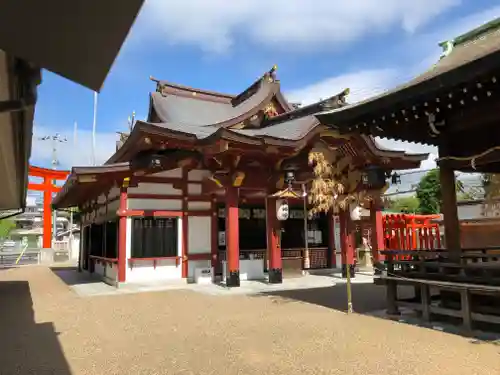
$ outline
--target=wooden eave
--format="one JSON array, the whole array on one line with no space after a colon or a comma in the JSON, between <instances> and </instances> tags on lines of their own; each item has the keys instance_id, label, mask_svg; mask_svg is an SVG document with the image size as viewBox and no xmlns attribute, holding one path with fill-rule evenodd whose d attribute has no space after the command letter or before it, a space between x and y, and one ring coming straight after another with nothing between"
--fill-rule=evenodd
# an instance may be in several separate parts
<instances>
[{"instance_id":1,"label":"wooden eave","mask_svg":"<svg viewBox=\"0 0 500 375\"><path fill-rule=\"evenodd\" d=\"M100 166L86 167L73 167L69 176L60 190L52 201L52 206L57 209L77 206L101 194L114 185L126 178L131 176L133 172L131 167L131 163L127 162Z\"/></svg>"},{"instance_id":2,"label":"wooden eave","mask_svg":"<svg viewBox=\"0 0 500 375\"><path fill-rule=\"evenodd\" d=\"M488 46L482 49L478 47L470 46L461 48L470 48L469 54L464 58L465 62L447 63L447 59L455 58L453 52L436 65L437 67L411 81L385 93L358 103L336 110L315 115L320 122L343 132L352 132L375 135L391 139L434 145L439 144L440 138L429 131L428 113L435 114L438 121L456 113L476 107L478 100L488 100L488 93L498 92L498 81L500 69L500 47L498 42L500 35L489 35L492 40ZM448 120L451 132L455 126L464 126L463 122L457 125L457 122ZM480 98L474 99L472 92L477 92ZM500 33L499 29L493 33Z\"/></svg>"}]
</instances>

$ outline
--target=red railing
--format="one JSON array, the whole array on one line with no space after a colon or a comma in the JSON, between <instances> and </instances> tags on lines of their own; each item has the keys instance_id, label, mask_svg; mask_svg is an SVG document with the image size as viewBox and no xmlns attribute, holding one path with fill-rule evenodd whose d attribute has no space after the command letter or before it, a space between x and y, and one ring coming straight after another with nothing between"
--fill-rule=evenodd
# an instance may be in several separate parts
<instances>
[{"instance_id":1,"label":"red railing","mask_svg":"<svg viewBox=\"0 0 500 375\"><path fill-rule=\"evenodd\" d=\"M176 256L172 256L174 257L160 257L140 258L129 258L128 260L130 267L130 269L133 269L134 263L139 262L153 262L153 266L155 270L158 262L165 260L175 260L175 266L179 266L181 257Z\"/></svg>"},{"instance_id":2,"label":"red railing","mask_svg":"<svg viewBox=\"0 0 500 375\"><path fill-rule=\"evenodd\" d=\"M432 221L440 217L439 215L417 215L395 214L390 214L383 217L383 227L385 242L385 249L390 250L431 250L441 248L441 237L438 223ZM410 255L401 255L401 260L409 259Z\"/></svg>"}]
</instances>

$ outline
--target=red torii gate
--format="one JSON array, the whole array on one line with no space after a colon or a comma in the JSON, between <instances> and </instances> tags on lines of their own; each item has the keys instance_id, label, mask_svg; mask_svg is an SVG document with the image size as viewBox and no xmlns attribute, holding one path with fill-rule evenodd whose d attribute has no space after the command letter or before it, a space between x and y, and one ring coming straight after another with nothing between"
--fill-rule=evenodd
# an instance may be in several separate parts
<instances>
[{"instance_id":1,"label":"red torii gate","mask_svg":"<svg viewBox=\"0 0 500 375\"><path fill-rule=\"evenodd\" d=\"M70 173L69 171L63 171L55 170L32 166L30 164L29 169L29 176L43 178L43 183L28 183L28 190L43 191L43 248L52 248L52 210L51 208L52 194L60 191L60 187L58 187L52 182L55 180L65 180Z\"/></svg>"}]
</instances>

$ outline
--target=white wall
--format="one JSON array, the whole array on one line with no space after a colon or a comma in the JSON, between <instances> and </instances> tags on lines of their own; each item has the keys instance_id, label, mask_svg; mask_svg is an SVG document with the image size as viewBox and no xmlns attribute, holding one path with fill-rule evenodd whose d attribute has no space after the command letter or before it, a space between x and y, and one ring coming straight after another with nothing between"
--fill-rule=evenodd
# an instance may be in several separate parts
<instances>
[{"instance_id":1,"label":"white wall","mask_svg":"<svg viewBox=\"0 0 500 375\"><path fill-rule=\"evenodd\" d=\"M192 216L188 218L188 254L204 254L211 253L211 217L207 216Z\"/></svg>"},{"instance_id":2,"label":"white wall","mask_svg":"<svg viewBox=\"0 0 500 375\"><path fill-rule=\"evenodd\" d=\"M165 183L154 183L140 182L137 187L131 187L127 189L127 194L154 194L169 195L173 195L182 196L182 190L174 188L173 184Z\"/></svg>"}]
</instances>

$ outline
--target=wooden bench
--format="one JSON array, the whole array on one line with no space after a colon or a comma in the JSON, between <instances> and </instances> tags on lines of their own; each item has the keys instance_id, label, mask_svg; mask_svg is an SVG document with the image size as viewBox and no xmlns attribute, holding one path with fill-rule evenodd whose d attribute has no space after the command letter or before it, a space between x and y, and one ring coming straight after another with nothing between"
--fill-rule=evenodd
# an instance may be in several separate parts
<instances>
[{"instance_id":1,"label":"wooden bench","mask_svg":"<svg viewBox=\"0 0 500 375\"><path fill-rule=\"evenodd\" d=\"M410 278L404 279L400 277L382 274L380 277L385 283L387 288L387 296L388 314L393 315L399 315L398 307L407 307L422 313L422 318L427 321L430 321L431 314L436 314L461 318L465 329L472 330L472 321L500 324L500 316L475 312L471 312L471 294L494 295L500 296L500 287L474 284L439 281L424 279L414 279ZM431 287L441 290L455 292L459 292L461 301L460 306L460 310L456 310L432 305L430 291ZM408 284L419 287L420 293L420 303L404 301L399 301L397 297L397 284Z\"/></svg>"}]
</instances>

